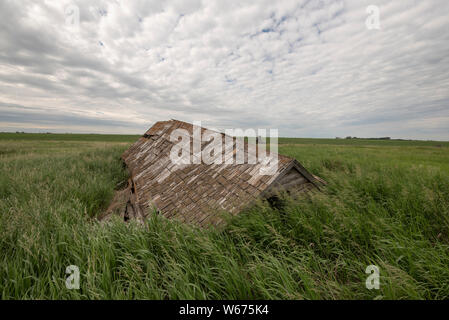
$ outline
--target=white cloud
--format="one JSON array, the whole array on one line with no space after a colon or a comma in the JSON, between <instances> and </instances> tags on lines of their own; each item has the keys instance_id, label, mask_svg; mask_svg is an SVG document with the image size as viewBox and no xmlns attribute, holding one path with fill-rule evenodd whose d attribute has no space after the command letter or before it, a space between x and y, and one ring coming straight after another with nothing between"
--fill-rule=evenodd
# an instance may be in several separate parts
<instances>
[{"instance_id":1,"label":"white cloud","mask_svg":"<svg viewBox=\"0 0 449 320\"><path fill-rule=\"evenodd\" d=\"M200 120L207 125L218 127L262 127L279 128L281 135L319 137L352 135L361 136L386 136L431 139L449 139L449 39L446 30L449 24L446 15L449 5L446 0L424 1L355 1L332 0L310 1L203 1L199 0L153 1L134 0L96 1L52 1L4 0L0 5L0 130L19 127L63 131L141 133L155 121L173 118L189 121ZM381 30L369 30L365 27L366 7L373 4L380 7ZM80 27L75 28L65 24L65 7L74 4L80 9Z\"/></svg>"}]
</instances>

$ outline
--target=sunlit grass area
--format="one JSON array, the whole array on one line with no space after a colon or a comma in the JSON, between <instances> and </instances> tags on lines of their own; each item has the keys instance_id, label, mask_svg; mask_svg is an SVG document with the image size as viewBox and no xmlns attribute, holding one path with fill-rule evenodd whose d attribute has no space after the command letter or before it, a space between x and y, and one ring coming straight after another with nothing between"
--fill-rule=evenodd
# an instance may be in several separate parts
<instances>
[{"instance_id":1,"label":"sunlit grass area","mask_svg":"<svg viewBox=\"0 0 449 320\"><path fill-rule=\"evenodd\" d=\"M227 226L219 230L203 230L164 219L154 213L143 226L134 222L125 223L118 218L108 222L100 222L95 218L107 208L116 188L129 177L120 160L121 154L138 136L0 134L0 291L2 299L427 299L449 299L449 143L431 142L360 140L280 139L279 152L296 158L310 171L329 182L323 190L298 197L285 196L282 207L273 208L262 201L231 220ZM78 266L81 273L80 290L68 290L65 285L66 269L70 265ZM368 290L365 285L367 265L377 265L380 271L380 290Z\"/></svg>"}]
</instances>

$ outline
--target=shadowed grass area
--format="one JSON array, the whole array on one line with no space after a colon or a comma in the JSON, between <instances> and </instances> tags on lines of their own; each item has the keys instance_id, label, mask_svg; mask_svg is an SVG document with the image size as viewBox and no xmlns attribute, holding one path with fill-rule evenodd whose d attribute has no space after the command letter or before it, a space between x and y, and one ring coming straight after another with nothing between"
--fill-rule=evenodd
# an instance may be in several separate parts
<instances>
[{"instance_id":1,"label":"shadowed grass area","mask_svg":"<svg viewBox=\"0 0 449 320\"><path fill-rule=\"evenodd\" d=\"M29 141L0 138L0 293L2 299L306 299L449 299L449 149L445 147L382 144L376 145L339 145L311 143L281 144L279 149L281 153L297 158L305 167L329 183L323 190L298 198L284 196L282 209L273 209L262 201L235 218L223 230L201 230L162 218L154 213L144 226L133 223L123 223L119 218L103 224L93 218L107 207L116 186L128 177L120 162L120 154L136 139L109 141L38 140ZM69 264L79 266L81 274L80 290L69 290L65 288L66 268ZM372 263L380 268L380 290L367 290L365 268Z\"/></svg>"}]
</instances>

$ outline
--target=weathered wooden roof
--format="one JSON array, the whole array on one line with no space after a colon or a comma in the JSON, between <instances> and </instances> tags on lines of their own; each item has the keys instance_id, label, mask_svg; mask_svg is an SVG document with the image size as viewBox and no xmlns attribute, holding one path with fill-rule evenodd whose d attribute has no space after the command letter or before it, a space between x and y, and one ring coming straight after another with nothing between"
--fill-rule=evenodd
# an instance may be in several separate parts
<instances>
[{"instance_id":1,"label":"weathered wooden roof","mask_svg":"<svg viewBox=\"0 0 449 320\"><path fill-rule=\"evenodd\" d=\"M274 175L262 175L259 170L262 164L207 164L202 162L198 164L177 164L170 160L170 153L174 143L170 141L170 134L178 128L187 130L193 136L193 125L176 120L158 122L121 156L129 169L131 175L130 184L132 206L135 213L144 216L152 206L157 208L164 217L200 226L219 225L222 221L219 211L226 211L235 215L252 201L280 186L293 187L312 187L316 182L315 177L307 172L296 160L279 154L278 168ZM249 149L245 147L246 157ZM207 129L201 127L202 133ZM223 140L225 135L221 133Z\"/></svg>"}]
</instances>

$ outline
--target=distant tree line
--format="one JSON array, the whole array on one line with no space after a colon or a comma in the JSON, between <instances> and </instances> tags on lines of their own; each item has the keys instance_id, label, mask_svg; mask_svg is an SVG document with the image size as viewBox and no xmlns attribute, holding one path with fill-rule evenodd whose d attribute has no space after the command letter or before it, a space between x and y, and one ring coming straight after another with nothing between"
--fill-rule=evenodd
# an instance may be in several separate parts
<instances>
[{"instance_id":1,"label":"distant tree line","mask_svg":"<svg viewBox=\"0 0 449 320\"><path fill-rule=\"evenodd\" d=\"M391 137L386 137L370 138L361 138L348 136L344 139L356 139L373 140L391 140ZM342 139L344 138L338 137L335 138L338 139Z\"/></svg>"}]
</instances>

